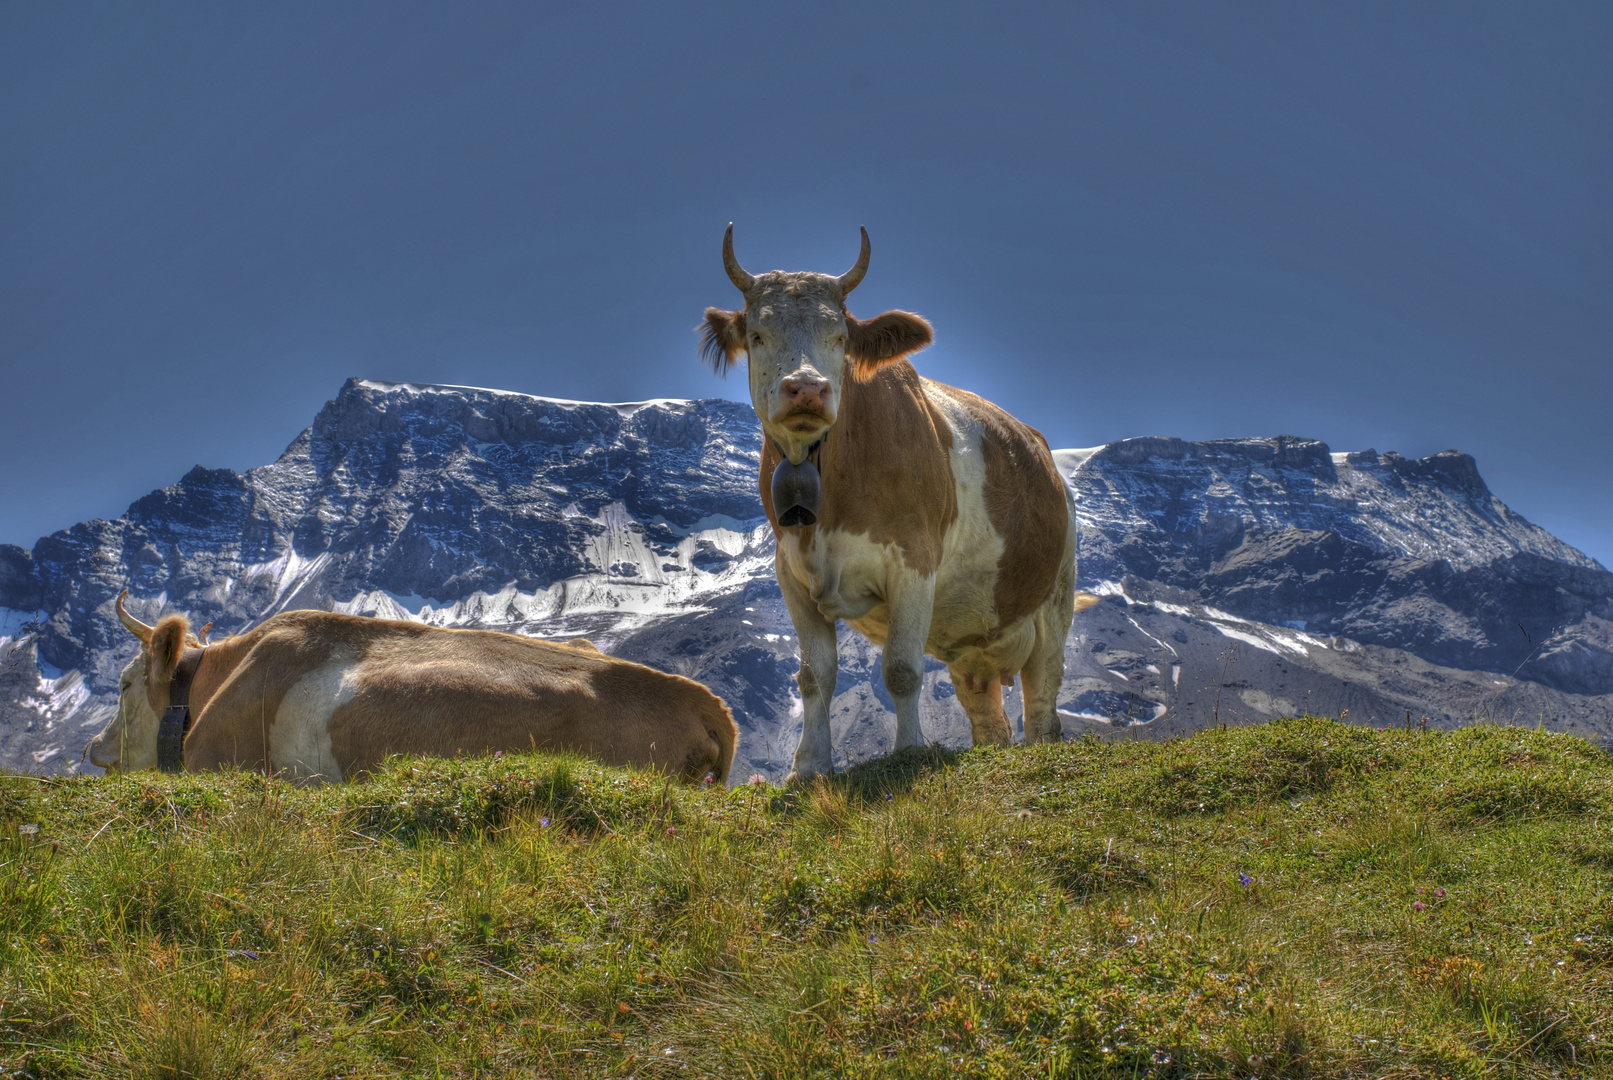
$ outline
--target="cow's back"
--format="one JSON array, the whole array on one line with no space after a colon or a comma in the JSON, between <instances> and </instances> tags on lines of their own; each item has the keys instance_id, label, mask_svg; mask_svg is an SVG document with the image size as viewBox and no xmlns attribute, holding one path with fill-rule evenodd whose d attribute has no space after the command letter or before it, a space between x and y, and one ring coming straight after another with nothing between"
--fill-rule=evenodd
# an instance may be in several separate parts
<instances>
[{"instance_id":1,"label":"cow's back","mask_svg":"<svg viewBox=\"0 0 1613 1080\"><path fill-rule=\"evenodd\" d=\"M613 764L650 764L696 777L709 770L724 778L732 760L736 730L724 704L700 684L590 650L489 631L440 629L406 621L373 619L322 612L297 612L275 617L252 633L261 637L231 680L241 689L269 686L273 700L237 693L226 699L228 709L206 708L197 722L209 726L209 741L220 741L237 728L235 743L259 726L252 713L273 717L268 740L282 758L288 753L328 754L344 779L373 769L390 754L463 755L499 750L570 750ZM275 769L296 764L272 759Z\"/></svg>"},{"instance_id":2,"label":"cow's back","mask_svg":"<svg viewBox=\"0 0 1613 1080\"><path fill-rule=\"evenodd\" d=\"M358 666L354 699L333 712L330 725L331 745L338 759L369 770L389 753L420 753L447 756L502 750L572 750L612 764L648 763L695 777L709 770L724 777L733 754L734 723L719 699L698 683L592 651L490 631L452 630L417 637L385 636L374 642Z\"/></svg>"}]
</instances>

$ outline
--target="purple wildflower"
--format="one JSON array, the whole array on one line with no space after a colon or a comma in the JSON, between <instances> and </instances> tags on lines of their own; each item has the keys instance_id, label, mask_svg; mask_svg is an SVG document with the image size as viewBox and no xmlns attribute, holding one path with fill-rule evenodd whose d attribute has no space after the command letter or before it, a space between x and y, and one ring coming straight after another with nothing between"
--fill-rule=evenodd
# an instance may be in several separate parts
<instances>
[{"instance_id":1,"label":"purple wildflower","mask_svg":"<svg viewBox=\"0 0 1613 1080\"><path fill-rule=\"evenodd\" d=\"M1425 910L1426 905L1421 901L1414 901L1412 906L1415 911L1421 911Z\"/></svg>"},{"instance_id":2,"label":"purple wildflower","mask_svg":"<svg viewBox=\"0 0 1613 1080\"><path fill-rule=\"evenodd\" d=\"M1434 895L1439 898L1444 898L1446 895L1446 891L1443 887L1439 887L1434 890Z\"/></svg>"},{"instance_id":3,"label":"purple wildflower","mask_svg":"<svg viewBox=\"0 0 1613 1080\"><path fill-rule=\"evenodd\" d=\"M546 817L540 817L539 822L540 827L547 828L550 826L551 822L550 818Z\"/></svg>"},{"instance_id":4,"label":"purple wildflower","mask_svg":"<svg viewBox=\"0 0 1613 1080\"><path fill-rule=\"evenodd\" d=\"M1253 883L1253 878L1243 872L1239 872L1238 877L1242 886L1247 887Z\"/></svg>"}]
</instances>

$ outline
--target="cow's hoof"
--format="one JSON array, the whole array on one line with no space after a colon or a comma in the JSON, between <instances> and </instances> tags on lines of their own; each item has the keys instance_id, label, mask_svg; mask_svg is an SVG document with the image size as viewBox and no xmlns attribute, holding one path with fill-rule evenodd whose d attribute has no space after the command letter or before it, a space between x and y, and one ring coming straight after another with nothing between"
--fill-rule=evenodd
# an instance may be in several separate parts
<instances>
[{"instance_id":1,"label":"cow's hoof","mask_svg":"<svg viewBox=\"0 0 1613 1080\"><path fill-rule=\"evenodd\" d=\"M1063 741L1062 722L1056 718L1050 719L1045 718L1026 724L1025 743L1028 745L1040 742L1051 743L1058 743Z\"/></svg>"}]
</instances>

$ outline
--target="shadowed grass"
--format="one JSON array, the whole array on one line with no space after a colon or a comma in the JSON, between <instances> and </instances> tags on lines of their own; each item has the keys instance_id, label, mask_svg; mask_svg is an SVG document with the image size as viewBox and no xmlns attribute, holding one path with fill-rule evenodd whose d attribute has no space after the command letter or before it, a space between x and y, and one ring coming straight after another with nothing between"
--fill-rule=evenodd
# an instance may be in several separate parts
<instances>
[{"instance_id":1,"label":"shadowed grass","mask_svg":"<svg viewBox=\"0 0 1613 1080\"><path fill-rule=\"evenodd\" d=\"M1613 761L1580 740L1503 727L1424 735L1300 720L1158 744L1085 742L965 753L910 751L802 789L682 787L662 777L547 756L394 761L367 783L302 789L248 774L0 781L0 1065L30 1076L373 1076L1362 1077L1599 1076L1613 1067L1602 1047L1613 1011Z\"/></svg>"}]
</instances>

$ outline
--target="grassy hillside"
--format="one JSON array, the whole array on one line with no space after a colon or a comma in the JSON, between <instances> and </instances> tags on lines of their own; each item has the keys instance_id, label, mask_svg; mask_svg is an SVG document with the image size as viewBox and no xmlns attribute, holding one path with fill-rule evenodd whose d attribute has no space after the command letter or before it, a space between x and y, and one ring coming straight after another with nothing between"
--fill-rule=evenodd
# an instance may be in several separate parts
<instances>
[{"instance_id":1,"label":"grassy hillside","mask_svg":"<svg viewBox=\"0 0 1613 1080\"><path fill-rule=\"evenodd\" d=\"M805 791L668 787L659 777L548 757L399 762L370 783L306 790L251 775L0 781L0 1062L26 1076L1036 1076L1591 1076L1612 1074L1613 759L1581 740L1492 727L1425 736L1305 720L1200 735L1170 744L1096 744L902 756Z\"/></svg>"}]
</instances>

